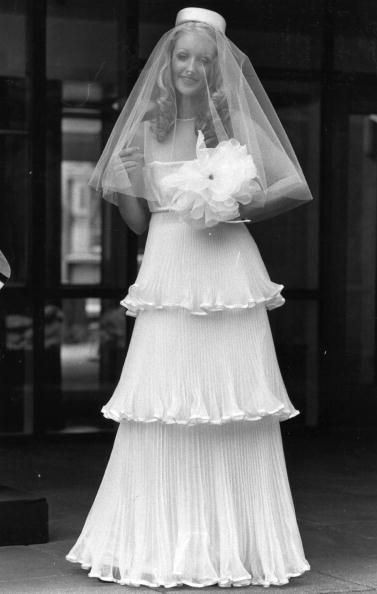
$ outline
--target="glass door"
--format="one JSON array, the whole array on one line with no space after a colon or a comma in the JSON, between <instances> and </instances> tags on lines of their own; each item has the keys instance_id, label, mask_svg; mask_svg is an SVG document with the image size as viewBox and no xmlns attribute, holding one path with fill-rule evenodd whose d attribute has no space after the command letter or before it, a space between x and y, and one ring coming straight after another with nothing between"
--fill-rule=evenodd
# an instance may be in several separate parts
<instances>
[{"instance_id":1,"label":"glass door","mask_svg":"<svg viewBox=\"0 0 377 594\"><path fill-rule=\"evenodd\" d=\"M291 141L315 199L309 204L272 219L250 226L250 231L256 240L272 280L285 286L283 293L286 299L284 306L269 314L278 357L283 377L292 400L301 413L292 423L317 425L319 404L318 395L319 258L319 202L320 138L320 86L316 83L275 80L265 82L267 90Z\"/></svg>"},{"instance_id":2,"label":"glass door","mask_svg":"<svg viewBox=\"0 0 377 594\"><path fill-rule=\"evenodd\" d=\"M50 180L48 195L50 228L55 230L48 236L46 250L48 254L45 331L45 353L50 353L56 364L50 366L51 372L45 379L45 431L78 432L113 430L113 425L104 419L100 411L102 406L111 395L120 374L126 351L127 324L124 311L118 303L126 291L130 259L129 234L116 209L98 197L87 183L103 148L103 144L119 112L119 70L118 39L120 28L119 2L115 0L105 5L99 1L91 3L89 16L83 9L83 4L62 5L52 0L48 2L47 21L47 79L60 92L49 102Z\"/></svg>"},{"instance_id":3,"label":"glass door","mask_svg":"<svg viewBox=\"0 0 377 594\"><path fill-rule=\"evenodd\" d=\"M377 352L377 211L377 117L375 102L361 101L359 88L357 105L353 105L348 121L349 155L347 177L348 238L347 251L346 286L346 339L345 395L359 421L363 422L364 411L375 406L375 396L377 392L377 378L376 374Z\"/></svg>"}]
</instances>

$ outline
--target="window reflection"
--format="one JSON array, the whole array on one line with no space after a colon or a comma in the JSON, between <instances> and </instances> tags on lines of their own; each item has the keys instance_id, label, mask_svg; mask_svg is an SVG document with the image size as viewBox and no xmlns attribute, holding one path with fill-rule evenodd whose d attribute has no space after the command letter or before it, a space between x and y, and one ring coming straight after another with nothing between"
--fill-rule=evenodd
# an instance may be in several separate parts
<instances>
[{"instance_id":1,"label":"window reflection","mask_svg":"<svg viewBox=\"0 0 377 594\"><path fill-rule=\"evenodd\" d=\"M99 299L87 298L74 300L64 300L63 307L64 316L63 331L63 339L61 347L62 371L62 386L64 391L69 392L79 391L83 388L94 391L98 389L99 383L99 329L100 303Z\"/></svg>"},{"instance_id":2,"label":"window reflection","mask_svg":"<svg viewBox=\"0 0 377 594\"><path fill-rule=\"evenodd\" d=\"M21 303L14 303L7 308L8 312L1 312L0 337L0 432L13 433L31 433L33 428L32 384L33 380L33 321L31 312L28 307L23 307Z\"/></svg>"},{"instance_id":3,"label":"window reflection","mask_svg":"<svg viewBox=\"0 0 377 594\"><path fill-rule=\"evenodd\" d=\"M61 233L62 251L62 261L61 278L63 283L80 284L95 284L101 282L101 232L102 228L101 209L101 204L96 193L87 185L94 168L94 162L86 160L93 150L93 144L97 146L102 124L98 120L63 118L63 160L61 169L62 229Z\"/></svg>"},{"instance_id":4,"label":"window reflection","mask_svg":"<svg viewBox=\"0 0 377 594\"><path fill-rule=\"evenodd\" d=\"M100 283L101 242L101 218L100 203L87 184L93 168L92 163L62 162L62 283Z\"/></svg>"},{"instance_id":5,"label":"window reflection","mask_svg":"<svg viewBox=\"0 0 377 594\"><path fill-rule=\"evenodd\" d=\"M105 420L100 412L101 408L110 397L115 388L124 361L126 345L125 336L125 314L118 300L101 300L97 298L88 297L84 298L62 300L61 306L50 305L50 310L46 310L45 347L49 355L50 372L46 375L47 417L49 431L82 432L106 429L112 430L112 424Z\"/></svg>"}]
</instances>

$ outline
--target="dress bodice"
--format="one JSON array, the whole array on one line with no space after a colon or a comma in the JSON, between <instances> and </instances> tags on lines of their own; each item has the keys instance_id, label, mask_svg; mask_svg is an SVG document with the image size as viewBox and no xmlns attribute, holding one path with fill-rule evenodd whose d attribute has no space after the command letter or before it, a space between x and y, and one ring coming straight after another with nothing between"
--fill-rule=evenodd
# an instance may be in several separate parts
<instances>
[{"instance_id":1,"label":"dress bodice","mask_svg":"<svg viewBox=\"0 0 377 594\"><path fill-rule=\"evenodd\" d=\"M159 143L150 134L150 141L145 151L147 155L143 169L145 196L152 214L142 263L135 283L129 287L128 293L121 303L127 308L127 315L136 316L139 311L159 309L184 309L195 315L205 315L218 311L251 308L262 302L269 309L282 305L285 299L279 294L284 286L271 282L255 242L242 221L237 225L221 222L214 226L198 229L180 218L175 209L175 192L170 189L164 178L178 172L179 168L198 159L191 146L185 153L180 142L178 151L171 151L171 143Z\"/></svg>"},{"instance_id":2,"label":"dress bodice","mask_svg":"<svg viewBox=\"0 0 377 594\"><path fill-rule=\"evenodd\" d=\"M171 195L162 190L161 180L167 175L176 170L184 161L173 161L167 162L153 161L153 162L146 164L143 169L145 192L151 212L163 212L169 210L171 199Z\"/></svg>"},{"instance_id":3,"label":"dress bodice","mask_svg":"<svg viewBox=\"0 0 377 594\"><path fill-rule=\"evenodd\" d=\"M162 190L161 181L166 175L175 171L184 163L190 160L194 160L196 156L195 150L196 142L196 136L194 130L194 120L178 120L177 125L176 132L165 141L159 142L151 131L149 123L145 121L144 128L144 145L145 165L143 168L143 173L145 193L151 212L159 212L168 211L171 198L166 192Z\"/></svg>"}]
</instances>

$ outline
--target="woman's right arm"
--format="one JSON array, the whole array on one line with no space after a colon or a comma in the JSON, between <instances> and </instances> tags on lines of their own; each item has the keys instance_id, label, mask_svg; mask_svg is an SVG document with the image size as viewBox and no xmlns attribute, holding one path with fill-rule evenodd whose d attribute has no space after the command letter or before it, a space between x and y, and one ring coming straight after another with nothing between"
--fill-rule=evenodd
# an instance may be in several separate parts
<instances>
[{"instance_id":1,"label":"woman's right arm","mask_svg":"<svg viewBox=\"0 0 377 594\"><path fill-rule=\"evenodd\" d=\"M118 194L118 205L119 211L123 219L129 228L137 234L141 234L145 232L149 223L151 215L147 202L144 198L121 194ZM132 146L122 149L119 155L128 174L132 174L133 170L141 168L144 164L144 122L142 122L139 127L132 141Z\"/></svg>"},{"instance_id":2,"label":"woman's right arm","mask_svg":"<svg viewBox=\"0 0 377 594\"><path fill-rule=\"evenodd\" d=\"M129 228L137 234L140 235L145 232L148 227L151 215L146 199L120 194L118 196L118 205L119 211L123 219Z\"/></svg>"}]
</instances>

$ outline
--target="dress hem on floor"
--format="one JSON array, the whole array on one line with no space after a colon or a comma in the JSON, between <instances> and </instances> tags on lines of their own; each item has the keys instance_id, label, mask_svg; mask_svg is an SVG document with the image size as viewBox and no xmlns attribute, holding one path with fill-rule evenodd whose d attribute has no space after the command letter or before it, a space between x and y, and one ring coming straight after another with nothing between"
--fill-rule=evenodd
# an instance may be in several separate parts
<instances>
[{"instance_id":1,"label":"dress hem on floor","mask_svg":"<svg viewBox=\"0 0 377 594\"><path fill-rule=\"evenodd\" d=\"M147 580L125 579L118 579L114 577L107 577L103 576L98 572L92 572L90 564L84 562L72 555L66 555L65 558L68 562L79 564L83 570L89 571L88 577L92 578L96 578L106 582L112 582L123 585L138 587L142 586L153 587L161 587L168 588L184 586L184 585L192 587L201 588L216 585L220 587L241 587L253 585L266 587L275 586L282 586L288 584L291 578L298 577L310 570L310 565L307 563L303 565L302 569L297 572L286 573L286 579L280 580L272 578L269 580L261 580L253 579L250 574L233 579L231 577L225 578L220 578L202 583L195 583L188 580L175 581L167 584L160 580L153 582Z\"/></svg>"}]
</instances>

